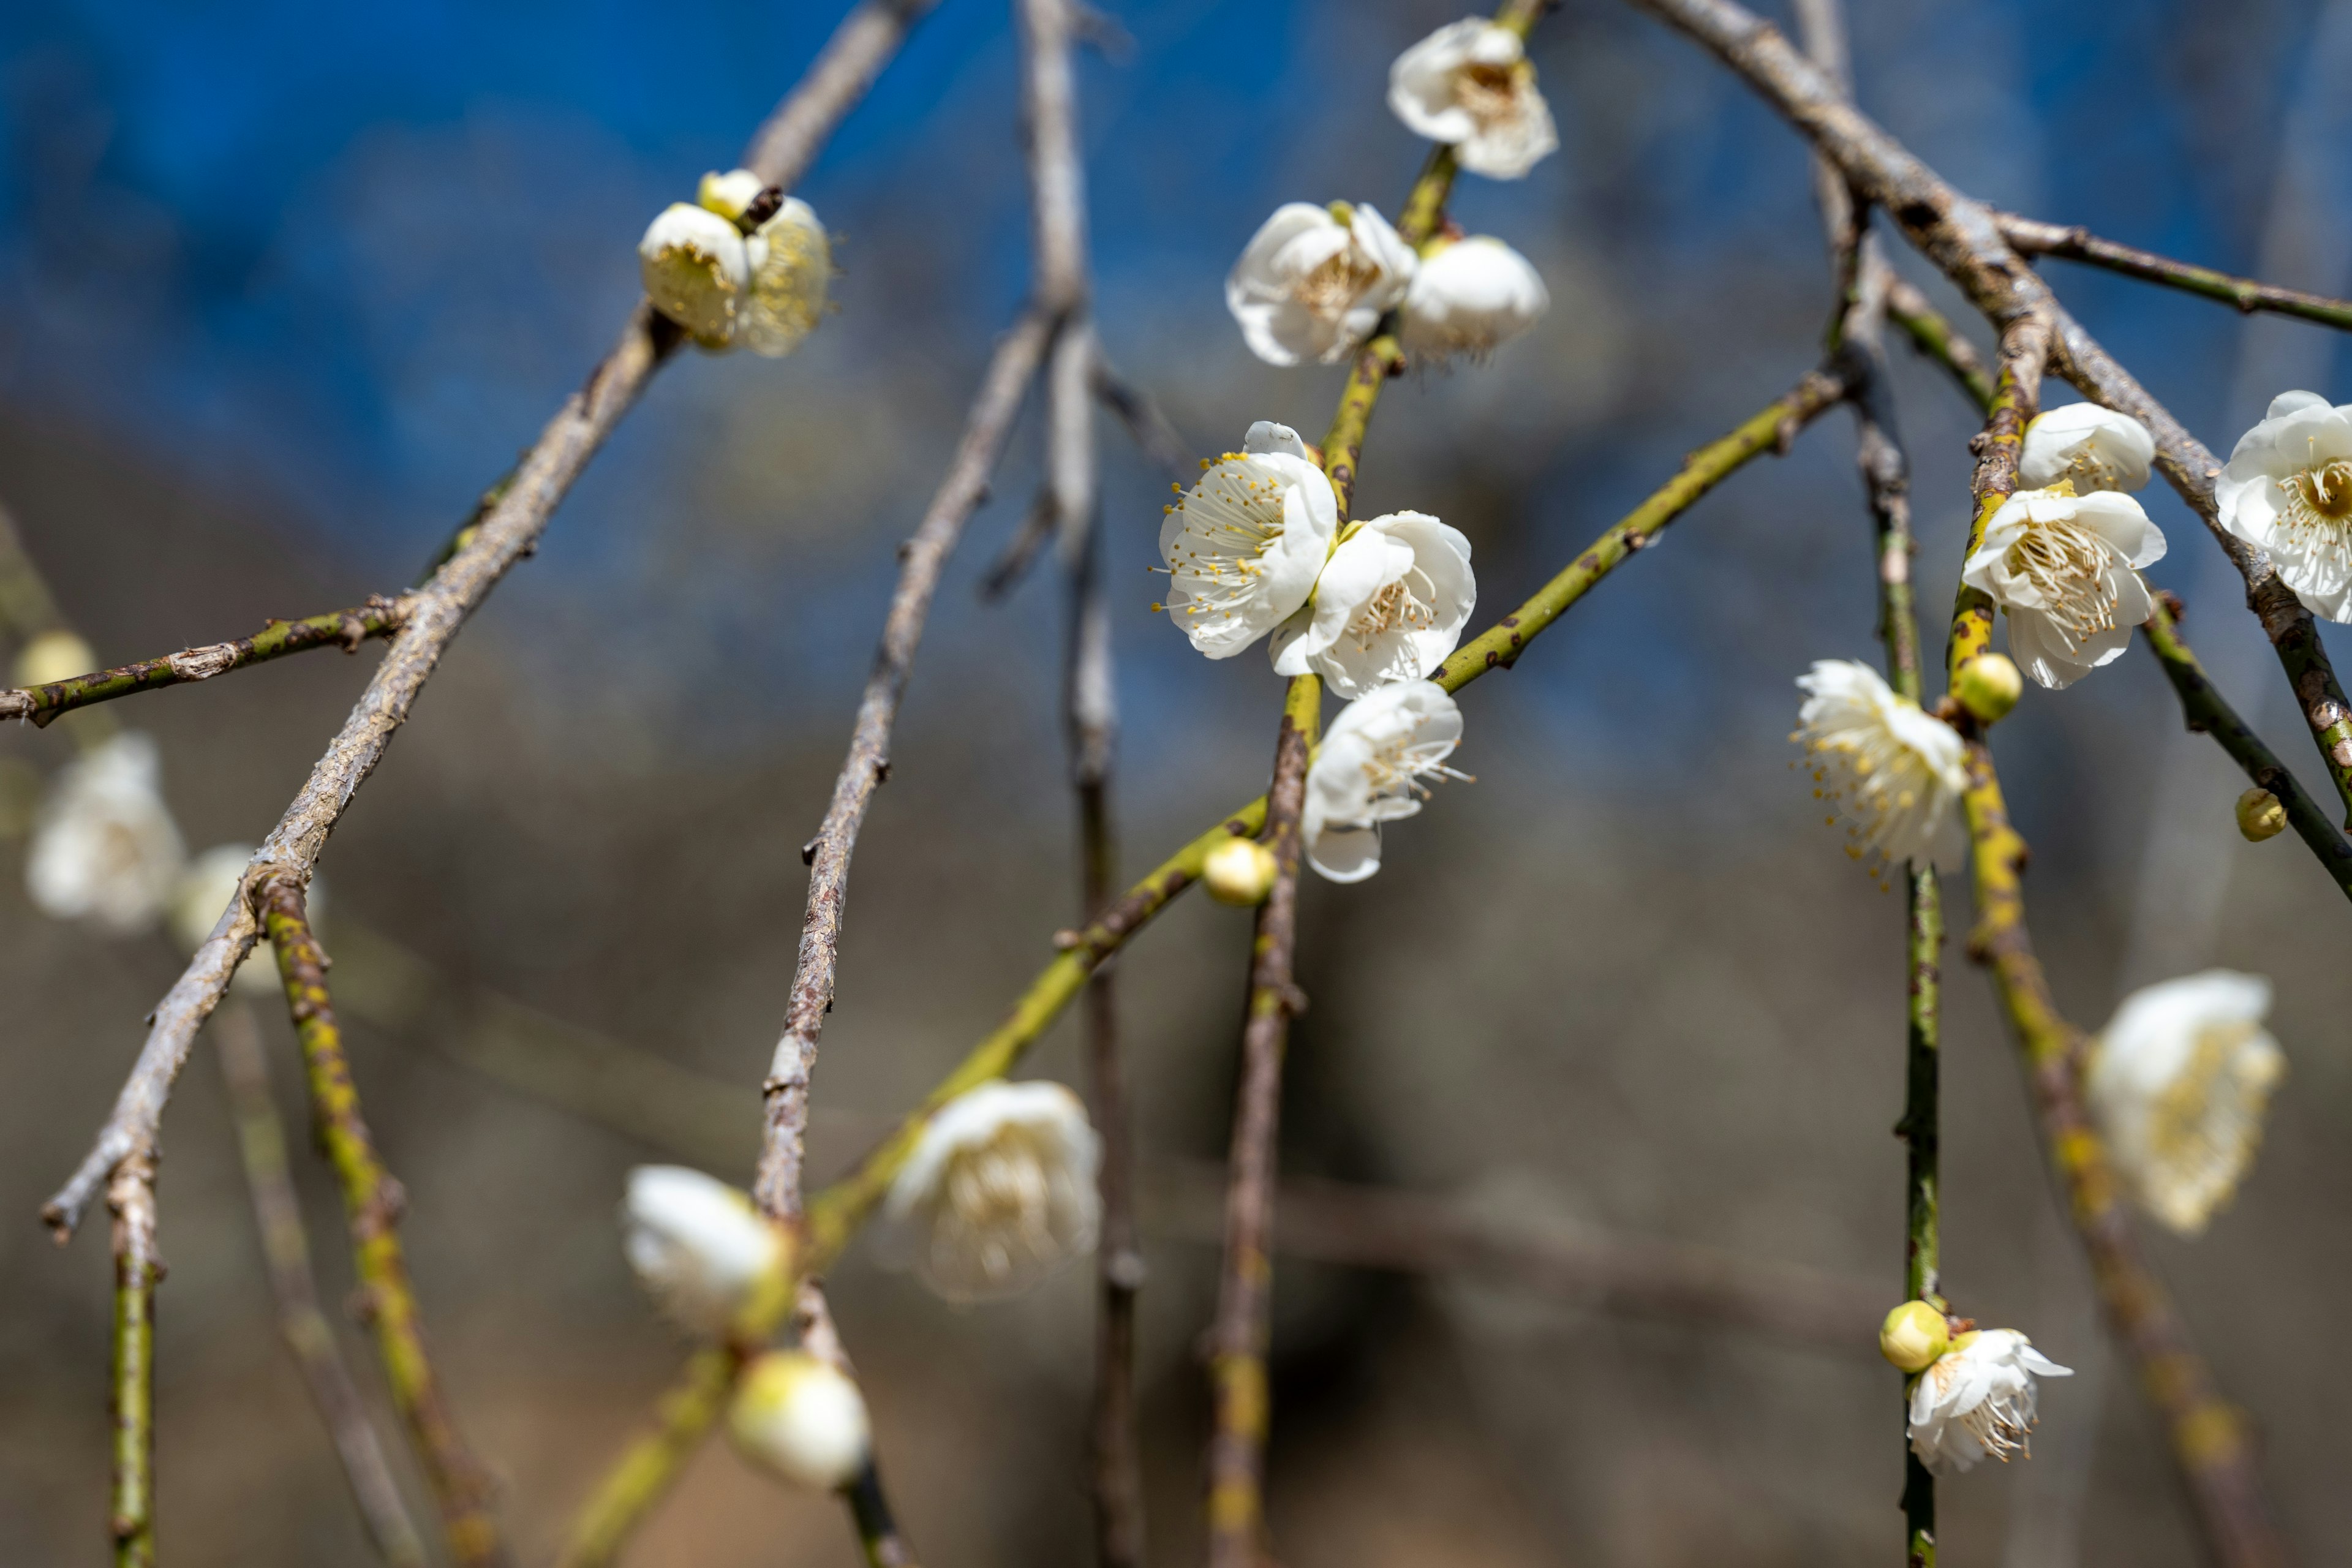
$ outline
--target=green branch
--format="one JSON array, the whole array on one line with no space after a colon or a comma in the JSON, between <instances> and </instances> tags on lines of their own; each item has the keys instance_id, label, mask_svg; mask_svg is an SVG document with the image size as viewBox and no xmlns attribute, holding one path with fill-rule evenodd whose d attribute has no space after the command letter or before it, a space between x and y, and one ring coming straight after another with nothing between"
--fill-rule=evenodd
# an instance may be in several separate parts
<instances>
[{"instance_id":1,"label":"green branch","mask_svg":"<svg viewBox=\"0 0 2352 1568\"><path fill-rule=\"evenodd\" d=\"M2006 240L2021 254L2056 257L2097 267L2229 304L2246 313L2276 313L2341 330L2352 330L2352 302L2271 285L2100 238L2081 226L2062 226L2000 213L1995 218Z\"/></svg>"}]
</instances>

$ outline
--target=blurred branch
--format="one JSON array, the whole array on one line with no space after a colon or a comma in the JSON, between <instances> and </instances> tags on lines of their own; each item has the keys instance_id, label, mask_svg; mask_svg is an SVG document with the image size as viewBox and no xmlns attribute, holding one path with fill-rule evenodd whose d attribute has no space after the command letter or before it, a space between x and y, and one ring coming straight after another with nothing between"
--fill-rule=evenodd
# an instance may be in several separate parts
<instances>
[{"instance_id":1,"label":"blurred branch","mask_svg":"<svg viewBox=\"0 0 2352 1568\"><path fill-rule=\"evenodd\" d=\"M1307 758L1317 743L1322 692L1319 677L1307 673L1290 679L1278 730L1262 840L1274 856L1276 875L1255 916L1227 1174L1223 1253L1217 1307L1208 1342L1214 1415L1208 1454L1208 1560L1213 1568L1256 1568L1266 1552L1263 1497L1265 1454L1271 1412L1266 1363L1271 1333L1272 1231L1276 1209L1281 1075L1290 1018L1303 1005L1293 975Z\"/></svg>"},{"instance_id":2,"label":"blurred branch","mask_svg":"<svg viewBox=\"0 0 2352 1568\"><path fill-rule=\"evenodd\" d=\"M44 578L31 560L14 519L5 506L0 506L0 618L17 637L27 640L47 631L63 627L67 622Z\"/></svg>"},{"instance_id":3,"label":"blurred branch","mask_svg":"<svg viewBox=\"0 0 2352 1568\"><path fill-rule=\"evenodd\" d=\"M1991 209L1959 194L1853 105L1835 83L1792 48L1775 27L1730 0L1630 0L1698 41L1739 75L1837 165L1862 195L1884 210L2004 336L2022 318L2044 317L2054 333L2053 366L2088 397L2140 420L2154 436L2157 468L2200 517L2246 582L2248 606L2263 624L2347 809L2352 811L2352 711L2318 638L2311 616L2280 577L2267 553L2232 534L2221 521L2212 490L2221 465L2063 310L2044 282L2006 241Z\"/></svg>"},{"instance_id":4,"label":"blurred branch","mask_svg":"<svg viewBox=\"0 0 2352 1568\"><path fill-rule=\"evenodd\" d=\"M108 1187L115 1273L110 1413L112 1460L110 1523L117 1568L152 1568L156 1561L154 1510L154 1289L163 1274L156 1237L155 1154L144 1147L127 1155L110 1173Z\"/></svg>"},{"instance_id":5,"label":"blurred branch","mask_svg":"<svg viewBox=\"0 0 2352 1568\"><path fill-rule=\"evenodd\" d=\"M531 552L568 489L681 339L677 328L640 303L614 348L544 430L465 542L414 595L401 631L343 726L267 841L214 931L156 1009L141 1055L90 1153L45 1208L43 1215L62 1238L69 1236L116 1162L152 1147L168 1095L201 1027L259 934L251 900L261 876L274 871L305 881L331 830L375 765L461 626L509 568ZM745 163L771 185L791 186L924 10L929 0L862 0L819 55L800 84L755 137Z\"/></svg>"},{"instance_id":6,"label":"blurred branch","mask_svg":"<svg viewBox=\"0 0 2352 1568\"><path fill-rule=\"evenodd\" d=\"M871 1453L856 1477L841 1489L869 1568L919 1568L919 1561L897 1523L881 1482L877 1458ZM812 1279L803 1279L798 1287L793 1320L798 1344L804 1352L824 1362L854 1384L858 1377L837 1331L823 1286Z\"/></svg>"},{"instance_id":7,"label":"blurred branch","mask_svg":"<svg viewBox=\"0 0 2352 1568\"><path fill-rule=\"evenodd\" d=\"M2207 297L2236 307L2241 312L2275 312L2337 329L2352 329L2352 302L2275 286L2184 262L2097 237L2083 227L2062 226L1997 211L1993 216L2002 236L2016 251L2028 256L2050 256L2087 264Z\"/></svg>"},{"instance_id":8,"label":"blurred branch","mask_svg":"<svg viewBox=\"0 0 2352 1568\"><path fill-rule=\"evenodd\" d=\"M2200 663L2179 635L2176 614L2159 594L2154 613L2145 626L2147 645L2177 693L2188 729L2209 733L2241 767L2252 784L2276 795L2286 810L2289 823L2347 897L2352 897L2352 847L2278 758L2230 706L2209 679Z\"/></svg>"},{"instance_id":9,"label":"blurred branch","mask_svg":"<svg viewBox=\"0 0 2352 1568\"><path fill-rule=\"evenodd\" d=\"M1093 366L1093 385L1096 395L1118 416L1146 458L1171 478L1183 479L1196 475L1196 463L1187 444L1154 400L1138 385L1125 378L1103 355L1097 342Z\"/></svg>"},{"instance_id":10,"label":"blurred branch","mask_svg":"<svg viewBox=\"0 0 2352 1568\"><path fill-rule=\"evenodd\" d=\"M173 654L27 689L0 689L0 720L27 720L43 728L64 712L143 690L205 680L240 668L316 648L336 647L353 654L364 639L395 636L404 624L410 602L374 595L362 605L294 621L272 620L255 636L188 648Z\"/></svg>"},{"instance_id":11,"label":"blurred branch","mask_svg":"<svg viewBox=\"0 0 2352 1568\"><path fill-rule=\"evenodd\" d=\"M310 929L300 887L281 876L264 882L259 892L283 986L305 1059L317 1136L341 1187L361 1287L388 1386L436 1499L452 1557L464 1568L509 1561L490 1506L489 1479L458 1433L425 1343L420 1315L396 1228L405 1196L378 1156L363 1117L325 979L327 961Z\"/></svg>"},{"instance_id":12,"label":"blurred branch","mask_svg":"<svg viewBox=\"0 0 2352 1568\"><path fill-rule=\"evenodd\" d=\"M1982 413L1989 409L1993 395L1992 380L1975 347L1932 305L1916 286L1898 276L1890 276L1886 295L1886 318L1906 332L1917 352L1945 367Z\"/></svg>"},{"instance_id":13,"label":"blurred branch","mask_svg":"<svg viewBox=\"0 0 2352 1568\"><path fill-rule=\"evenodd\" d=\"M336 1449L368 1534L380 1555L394 1568L423 1568L427 1561L358 1388L339 1350L331 1325L320 1306L305 1227L289 1170L286 1139L269 1081L267 1060L255 1016L241 1001L233 999L216 1012L212 1030L238 1135L242 1158L282 1334Z\"/></svg>"}]
</instances>

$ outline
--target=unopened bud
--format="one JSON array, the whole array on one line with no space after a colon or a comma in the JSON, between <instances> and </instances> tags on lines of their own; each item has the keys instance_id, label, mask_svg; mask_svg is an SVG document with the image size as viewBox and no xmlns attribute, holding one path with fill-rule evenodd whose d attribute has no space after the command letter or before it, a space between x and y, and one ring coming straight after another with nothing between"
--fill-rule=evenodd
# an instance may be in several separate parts
<instances>
[{"instance_id":1,"label":"unopened bud","mask_svg":"<svg viewBox=\"0 0 2352 1568\"><path fill-rule=\"evenodd\" d=\"M765 182L752 171L738 169L726 174L709 172L702 176L698 188L698 205L731 221L739 220L765 187Z\"/></svg>"},{"instance_id":2,"label":"unopened bud","mask_svg":"<svg viewBox=\"0 0 2352 1568\"><path fill-rule=\"evenodd\" d=\"M98 668L95 653L78 635L63 630L44 633L25 646L18 655L14 672L18 686L25 688L42 686L95 671Z\"/></svg>"},{"instance_id":3,"label":"unopened bud","mask_svg":"<svg viewBox=\"0 0 2352 1568\"><path fill-rule=\"evenodd\" d=\"M2237 799L2235 809L2237 825L2243 837L2251 842L2260 842L2276 836L2288 826L2287 813L2275 794L2258 786L2247 790Z\"/></svg>"},{"instance_id":4,"label":"unopened bud","mask_svg":"<svg viewBox=\"0 0 2352 1568\"><path fill-rule=\"evenodd\" d=\"M631 1268L667 1314L690 1331L713 1336L722 1332L779 1259L783 1243L780 1233L758 1214L746 1194L698 1171L677 1166L646 1166L632 1171L622 1212L625 1251Z\"/></svg>"},{"instance_id":5,"label":"unopened bud","mask_svg":"<svg viewBox=\"0 0 2352 1568\"><path fill-rule=\"evenodd\" d=\"M1945 1314L1927 1300L1912 1300L1888 1312L1878 1338L1882 1354L1887 1361L1907 1373L1920 1373L1939 1358L1950 1346L1949 1334Z\"/></svg>"},{"instance_id":6,"label":"unopened bud","mask_svg":"<svg viewBox=\"0 0 2352 1568\"><path fill-rule=\"evenodd\" d=\"M2022 692L2022 676L2018 667L2009 657L1997 653L1985 653L1969 661L1960 668L1953 691L1962 707L1984 724L1997 721L2012 710Z\"/></svg>"},{"instance_id":7,"label":"unopened bud","mask_svg":"<svg viewBox=\"0 0 2352 1568\"><path fill-rule=\"evenodd\" d=\"M871 1433L866 1405L855 1383L829 1363L800 1350L764 1352L748 1369L730 1412L729 1433L744 1456L786 1480L826 1489L840 1488L855 1479L866 1461Z\"/></svg>"},{"instance_id":8,"label":"unopened bud","mask_svg":"<svg viewBox=\"0 0 2352 1568\"><path fill-rule=\"evenodd\" d=\"M1206 857L1202 879L1211 897L1221 902L1239 906L1254 906L1264 902L1270 893L1277 874L1276 857L1265 846L1251 838L1235 837L1216 847Z\"/></svg>"}]
</instances>

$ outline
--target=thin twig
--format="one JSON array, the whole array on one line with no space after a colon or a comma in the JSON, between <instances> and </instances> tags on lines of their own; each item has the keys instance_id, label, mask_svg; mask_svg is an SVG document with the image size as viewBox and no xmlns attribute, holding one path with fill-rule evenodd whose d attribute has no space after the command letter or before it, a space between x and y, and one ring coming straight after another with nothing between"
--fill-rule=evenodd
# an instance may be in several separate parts
<instances>
[{"instance_id":1,"label":"thin twig","mask_svg":"<svg viewBox=\"0 0 2352 1568\"><path fill-rule=\"evenodd\" d=\"M614 348L543 432L470 536L412 597L405 623L344 725L257 856L224 914L154 1013L146 1042L91 1152L43 1212L61 1239L68 1237L118 1160L153 1144L164 1104L198 1031L258 936L252 891L264 876L285 873L304 881L335 824L375 765L462 625L509 568L534 550L558 503L681 337L676 328L640 304ZM744 163L774 186L794 185L838 121L859 98L931 0L861 0L754 142Z\"/></svg>"},{"instance_id":2,"label":"thin twig","mask_svg":"<svg viewBox=\"0 0 2352 1568\"><path fill-rule=\"evenodd\" d=\"M872 795L887 773L890 732L944 562L987 491L988 480L1054 331L1049 312L1032 306L997 345L948 472L915 534L901 547L902 563L873 668L858 709L850 745L820 832L802 852L813 870L785 1026L766 1082L763 1148L753 1196L771 1217L795 1222L800 1215L808 1091L824 1019L832 1004L851 855Z\"/></svg>"},{"instance_id":3,"label":"thin twig","mask_svg":"<svg viewBox=\"0 0 2352 1568\"><path fill-rule=\"evenodd\" d=\"M1123 376L1104 356L1097 342L1094 364L1093 385L1097 395L1119 419L1146 458L1171 478L1180 479L1197 475L1196 462L1189 447L1156 402L1139 386Z\"/></svg>"},{"instance_id":4,"label":"thin twig","mask_svg":"<svg viewBox=\"0 0 2352 1568\"><path fill-rule=\"evenodd\" d=\"M2312 616L2283 581L2267 553L2231 532L2221 521L2212 489L2221 465L2061 307L2052 290L2004 238L1993 211L1958 193L1851 103L1836 84L1795 50L1774 26L1730 0L1630 0L1693 37L1741 76L1836 165L1859 192L1891 217L1916 247L2003 333L2021 317L2044 316L2055 333L2052 367L2093 400L2141 420L2155 439L2157 468L2201 520L2247 584L2247 602L2272 644L2342 801L2352 812L2352 710L2318 639Z\"/></svg>"},{"instance_id":5,"label":"thin twig","mask_svg":"<svg viewBox=\"0 0 2352 1568\"><path fill-rule=\"evenodd\" d=\"M1944 366L1980 410L1989 406L1992 396L1992 379L1974 344L1961 335L1915 285L1898 276L1890 276L1886 295L1886 318L1903 330L1918 353Z\"/></svg>"},{"instance_id":6,"label":"thin twig","mask_svg":"<svg viewBox=\"0 0 2352 1568\"><path fill-rule=\"evenodd\" d=\"M2352 329L2352 302L2266 284L2103 239L2081 226L2062 226L1998 211L1993 215L2004 238L2021 254L2053 257L2094 265L2147 281L2166 285L2232 305L2243 313L2266 312L2282 314L2339 329Z\"/></svg>"},{"instance_id":7,"label":"thin twig","mask_svg":"<svg viewBox=\"0 0 2352 1568\"><path fill-rule=\"evenodd\" d=\"M234 998L215 1013L211 1028L232 1109L280 1330L336 1449L365 1528L379 1554L394 1568L422 1568L427 1561L357 1384L342 1357L332 1327L320 1304L306 1231L289 1169L286 1139L269 1081L268 1064L256 1018L249 1007Z\"/></svg>"},{"instance_id":8,"label":"thin twig","mask_svg":"<svg viewBox=\"0 0 2352 1568\"><path fill-rule=\"evenodd\" d=\"M492 1489L487 1473L460 1436L425 1345L420 1315L397 1230L405 1194L382 1163L364 1120L326 983L327 960L310 926L301 888L290 879L277 876L259 889L266 924L304 1058L317 1137L341 1188L361 1288L387 1384L434 1492L452 1556L460 1565L498 1564L508 1560L491 1509Z\"/></svg>"},{"instance_id":9,"label":"thin twig","mask_svg":"<svg viewBox=\"0 0 2352 1568\"><path fill-rule=\"evenodd\" d=\"M314 648L335 647L352 654L365 639L394 637L404 623L409 601L373 596L362 605L293 621L274 620L254 636L193 647L164 657L125 665L33 688L0 689L0 719L27 720L43 728L62 713L139 691L205 680L234 669Z\"/></svg>"},{"instance_id":10,"label":"thin twig","mask_svg":"<svg viewBox=\"0 0 2352 1568\"><path fill-rule=\"evenodd\" d=\"M1230 1154L1223 1258L1217 1310L1210 1341L1213 1414L1208 1459L1209 1562L1213 1568L1258 1568L1265 1552L1263 1480L1270 1408L1266 1360L1270 1336L1272 1231L1275 1211L1281 1072L1289 1023L1299 1004L1293 975L1306 772L1319 726L1320 678L1309 673L1291 679L1278 731L1263 840L1275 858L1276 871L1270 894L1256 915Z\"/></svg>"},{"instance_id":11,"label":"thin twig","mask_svg":"<svg viewBox=\"0 0 2352 1568\"><path fill-rule=\"evenodd\" d=\"M110 1524L116 1568L153 1568L156 1559L154 1505L154 1290L163 1273L156 1237L155 1156L144 1147L127 1155L111 1173L108 1185L115 1271L110 1413L112 1458Z\"/></svg>"}]
</instances>

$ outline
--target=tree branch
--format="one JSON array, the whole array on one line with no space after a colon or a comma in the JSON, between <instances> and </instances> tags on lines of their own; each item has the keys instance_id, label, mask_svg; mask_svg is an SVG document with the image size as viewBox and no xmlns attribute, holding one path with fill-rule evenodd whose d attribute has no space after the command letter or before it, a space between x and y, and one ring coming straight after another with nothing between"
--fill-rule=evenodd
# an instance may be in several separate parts
<instances>
[{"instance_id":1,"label":"tree branch","mask_svg":"<svg viewBox=\"0 0 2352 1568\"><path fill-rule=\"evenodd\" d=\"M263 877L283 873L305 881L332 827L377 763L459 628L509 568L531 552L569 488L681 339L677 329L640 304L614 348L551 421L461 547L414 594L402 628L351 715L269 837L215 929L158 1007L140 1057L91 1152L43 1212L61 1238L68 1237L116 1162L152 1144L169 1093L200 1028L258 935L252 898ZM861 96L930 0L861 0L753 142L745 164L774 186L795 184L838 121Z\"/></svg>"},{"instance_id":2,"label":"tree branch","mask_svg":"<svg viewBox=\"0 0 2352 1568\"><path fill-rule=\"evenodd\" d=\"M2275 286L2184 262L2097 237L2083 227L2062 226L1997 211L1994 216L2004 239L2019 253L2029 256L2048 256L2084 263L2231 304L2243 313L2266 312L2282 314L2341 330L2352 329L2352 302Z\"/></svg>"},{"instance_id":3,"label":"tree branch","mask_svg":"<svg viewBox=\"0 0 2352 1568\"><path fill-rule=\"evenodd\" d=\"M367 1531L379 1554L394 1568L425 1568L427 1559L355 1382L339 1350L332 1327L320 1305L305 1226L289 1170L286 1140L269 1081L267 1059L254 1014L234 998L215 1015L212 1031L236 1126L241 1154L282 1334L335 1447Z\"/></svg>"},{"instance_id":4,"label":"tree branch","mask_svg":"<svg viewBox=\"0 0 2352 1568\"><path fill-rule=\"evenodd\" d=\"M155 1155L142 1147L128 1154L110 1173L107 1196L112 1217L115 1288L110 1414L112 1445L110 1524L116 1568L153 1568L156 1559L154 1508L154 1289L164 1272L156 1240Z\"/></svg>"}]
</instances>

